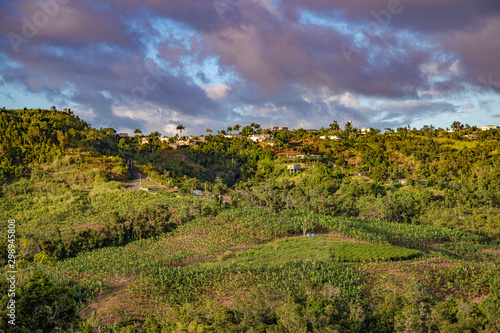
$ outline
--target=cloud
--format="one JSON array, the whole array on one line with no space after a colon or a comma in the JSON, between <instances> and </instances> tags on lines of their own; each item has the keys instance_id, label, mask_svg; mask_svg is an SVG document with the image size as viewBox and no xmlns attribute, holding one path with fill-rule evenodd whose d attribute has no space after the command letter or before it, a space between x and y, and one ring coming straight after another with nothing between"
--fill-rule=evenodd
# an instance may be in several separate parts
<instances>
[{"instance_id":1,"label":"cloud","mask_svg":"<svg viewBox=\"0 0 500 333\"><path fill-rule=\"evenodd\" d=\"M218 84L216 85L209 86L202 88L206 91L207 96L213 100L221 100L225 98L226 98L228 91L231 89L228 85L224 84Z\"/></svg>"},{"instance_id":2,"label":"cloud","mask_svg":"<svg viewBox=\"0 0 500 333\"><path fill-rule=\"evenodd\" d=\"M500 26L500 7L497 0L470 1L466 0L380 0L351 2L338 0L207 0L111 0L105 3L94 0L45 0L38 2L23 0L8 0L0 4L0 35L7 37L0 39L0 83L42 96L56 105L76 104L85 114L92 114L95 125L109 123L122 128L144 127L171 130L170 124L189 121L193 128L222 127L233 122L254 121L267 124L284 123L295 126L307 118L311 126L336 119L346 121L352 113L361 125L399 125L418 119L456 112L458 103L442 102L437 99L462 97L471 94L500 93L500 41L497 37Z\"/></svg>"}]
</instances>

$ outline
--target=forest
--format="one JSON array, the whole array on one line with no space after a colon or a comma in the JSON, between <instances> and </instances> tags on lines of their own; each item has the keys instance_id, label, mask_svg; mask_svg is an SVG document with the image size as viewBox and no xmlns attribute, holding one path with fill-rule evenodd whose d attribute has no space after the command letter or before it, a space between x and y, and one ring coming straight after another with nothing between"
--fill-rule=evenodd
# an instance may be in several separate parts
<instances>
[{"instance_id":1,"label":"forest","mask_svg":"<svg viewBox=\"0 0 500 333\"><path fill-rule=\"evenodd\" d=\"M0 331L11 332L500 332L500 129L486 131L454 121L450 129L434 128L360 129L347 122L342 130L336 120L320 129L262 129L259 124L237 125L198 137L183 136L184 125L179 124L177 135L167 138L156 132L144 135L139 128L125 137L112 128L95 129L69 110L49 109L0 110L0 252L5 277L12 269L9 254L15 253L16 289L15 326L9 324L10 280L0 279ZM8 221L16 220L15 242L10 242ZM141 176L139 191L128 187L136 174ZM266 139L251 141L251 135Z\"/></svg>"}]
</instances>

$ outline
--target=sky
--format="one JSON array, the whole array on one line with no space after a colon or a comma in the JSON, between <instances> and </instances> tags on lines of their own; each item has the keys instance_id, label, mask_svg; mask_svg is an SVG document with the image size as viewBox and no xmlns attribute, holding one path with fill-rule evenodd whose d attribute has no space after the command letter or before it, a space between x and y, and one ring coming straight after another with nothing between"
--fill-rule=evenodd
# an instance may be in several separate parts
<instances>
[{"instance_id":1,"label":"sky","mask_svg":"<svg viewBox=\"0 0 500 333\"><path fill-rule=\"evenodd\" d=\"M186 126L185 134L200 135L208 128L215 131L238 124L260 123L262 127L279 126L308 129L326 127L336 119L343 126L352 116L354 127L395 128L408 125L419 128L425 125L447 128L455 121L480 126L500 123L500 0L150 0L3 0L0 4L0 108L69 108L94 127L112 127L121 132L130 132L139 127L145 134L157 130L163 135L174 135L178 124Z\"/></svg>"}]
</instances>

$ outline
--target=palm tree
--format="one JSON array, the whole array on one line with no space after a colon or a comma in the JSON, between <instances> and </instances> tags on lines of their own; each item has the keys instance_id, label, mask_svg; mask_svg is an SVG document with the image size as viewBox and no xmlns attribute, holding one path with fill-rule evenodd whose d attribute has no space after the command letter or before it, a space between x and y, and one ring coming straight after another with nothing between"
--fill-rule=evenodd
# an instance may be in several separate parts
<instances>
[{"instance_id":1,"label":"palm tree","mask_svg":"<svg viewBox=\"0 0 500 333\"><path fill-rule=\"evenodd\" d=\"M157 131L150 133L149 137L150 141L150 143L157 143L159 140L161 136L161 135L162 134Z\"/></svg>"},{"instance_id":2,"label":"palm tree","mask_svg":"<svg viewBox=\"0 0 500 333\"><path fill-rule=\"evenodd\" d=\"M185 130L185 126L181 124L179 124L178 126L177 124L176 130L180 131L179 132L179 139L182 135L182 131Z\"/></svg>"},{"instance_id":3,"label":"palm tree","mask_svg":"<svg viewBox=\"0 0 500 333\"><path fill-rule=\"evenodd\" d=\"M134 131L134 134L142 134L142 131L138 128L137 127Z\"/></svg>"},{"instance_id":4,"label":"palm tree","mask_svg":"<svg viewBox=\"0 0 500 333\"><path fill-rule=\"evenodd\" d=\"M242 127L238 124L237 124L232 128L237 132L235 133L239 133L239 129Z\"/></svg>"},{"instance_id":5,"label":"palm tree","mask_svg":"<svg viewBox=\"0 0 500 333\"><path fill-rule=\"evenodd\" d=\"M228 132L232 134L233 128L232 127L228 127L227 129L227 133Z\"/></svg>"},{"instance_id":6,"label":"palm tree","mask_svg":"<svg viewBox=\"0 0 500 333\"><path fill-rule=\"evenodd\" d=\"M339 131L340 128L338 123L335 119L333 122L333 123L330 124L330 128L334 131Z\"/></svg>"},{"instance_id":7,"label":"palm tree","mask_svg":"<svg viewBox=\"0 0 500 333\"><path fill-rule=\"evenodd\" d=\"M213 131L209 128L207 128L206 131L206 133L210 135Z\"/></svg>"}]
</instances>

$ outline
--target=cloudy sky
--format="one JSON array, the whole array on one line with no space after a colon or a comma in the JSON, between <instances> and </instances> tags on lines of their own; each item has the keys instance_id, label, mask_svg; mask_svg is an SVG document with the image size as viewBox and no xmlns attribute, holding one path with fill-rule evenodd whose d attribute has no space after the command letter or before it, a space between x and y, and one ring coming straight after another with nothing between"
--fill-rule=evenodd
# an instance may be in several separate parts
<instances>
[{"instance_id":1,"label":"cloudy sky","mask_svg":"<svg viewBox=\"0 0 500 333\"><path fill-rule=\"evenodd\" d=\"M261 123L263 127L278 126L313 128L326 127L335 119L342 124L353 115L355 127L367 126L381 128L411 125L419 128L426 124L446 128L455 120L473 125L500 124L500 0L152 0L3 0L0 5L0 108L48 108L54 104L58 109L70 108L95 127L110 126L122 132L140 128L145 132L157 130L165 135L174 134L176 124L183 123L190 134L204 134L206 127L216 130L237 124Z\"/></svg>"}]
</instances>

